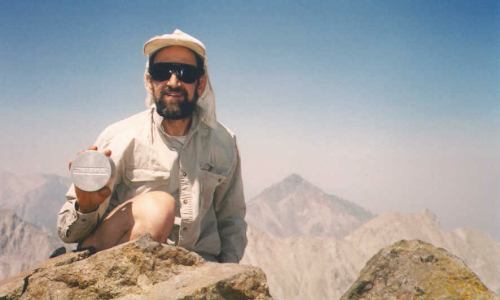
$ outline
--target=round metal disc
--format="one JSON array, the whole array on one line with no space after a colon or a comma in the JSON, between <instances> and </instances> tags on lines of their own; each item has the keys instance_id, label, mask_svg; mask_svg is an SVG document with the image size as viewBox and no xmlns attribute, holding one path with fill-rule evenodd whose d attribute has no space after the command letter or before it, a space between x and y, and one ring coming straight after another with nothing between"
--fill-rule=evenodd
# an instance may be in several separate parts
<instances>
[{"instance_id":1,"label":"round metal disc","mask_svg":"<svg viewBox=\"0 0 500 300\"><path fill-rule=\"evenodd\" d=\"M113 173L113 164L111 160L102 153L100 152L89 150L78 155L76 159L72 162L70 170L70 176L72 181L79 189L90 192L99 190L105 186L110 180Z\"/></svg>"}]
</instances>

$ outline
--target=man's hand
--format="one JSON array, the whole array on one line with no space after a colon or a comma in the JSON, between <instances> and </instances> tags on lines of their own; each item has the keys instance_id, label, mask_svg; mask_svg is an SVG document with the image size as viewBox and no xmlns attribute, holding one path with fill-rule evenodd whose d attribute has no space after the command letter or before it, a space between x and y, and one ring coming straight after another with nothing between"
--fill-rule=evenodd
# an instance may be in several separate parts
<instances>
[{"instance_id":1,"label":"man's hand","mask_svg":"<svg viewBox=\"0 0 500 300\"><path fill-rule=\"evenodd\" d=\"M76 200L78 205L78 210L83 213L88 213L96 210L99 206L106 198L110 196L111 192L110 187L104 187L98 191L90 192L84 191L75 186L75 190L77 198ZM111 157L111 150L107 149L103 151L107 157ZM90 150L96 151L98 150L97 146L92 146L87 149ZM71 168L71 162L69 162L69 168Z\"/></svg>"}]
</instances>

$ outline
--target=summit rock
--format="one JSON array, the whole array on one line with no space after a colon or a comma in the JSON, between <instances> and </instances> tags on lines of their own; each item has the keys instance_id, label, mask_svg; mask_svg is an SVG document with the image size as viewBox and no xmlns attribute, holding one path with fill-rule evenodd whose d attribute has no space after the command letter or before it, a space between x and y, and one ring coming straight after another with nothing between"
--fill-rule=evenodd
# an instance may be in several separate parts
<instances>
[{"instance_id":1,"label":"summit rock","mask_svg":"<svg viewBox=\"0 0 500 300\"><path fill-rule=\"evenodd\" d=\"M92 255L87 251L66 254L47 261L32 270L0 283L0 299L136 299L271 299L265 275L259 268L235 264L223 264L206 262L198 255L185 249L158 243L146 235L139 239Z\"/></svg>"},{"instance_id":2,"label":"summit rock","mask_svg":"<svg viewBox=\"0 0 500 300\"><path fill-rule=\"evenodd\" d=\"M451 254L442 248L436 248L431 244L416 240L407 241L402 240L379 251L374 257L370 259L362 270L359 277L342 297L341 300L380 299L461 299L465 300L488 299L500 299L483 284L475 273L471 271L461 259Z\"/></svg>"}]
</instances>

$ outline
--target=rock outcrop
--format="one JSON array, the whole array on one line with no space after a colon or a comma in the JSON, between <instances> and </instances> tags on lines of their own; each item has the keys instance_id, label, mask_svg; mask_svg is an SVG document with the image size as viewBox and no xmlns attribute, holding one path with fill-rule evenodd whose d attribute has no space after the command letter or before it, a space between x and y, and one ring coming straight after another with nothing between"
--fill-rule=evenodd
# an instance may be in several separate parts
<instances>
[{"instance_id":1,"label":"rock outcrop","mask_svg":"<svg viewBox=\"0 0 500 300\"><path fill-rule=\"evenodd\" d=\"M346 293L342 296L341 300L376 299L495 299L500 299L493 294L465 264L461 259L448 253L445 249L437 248L430 244L417 240L408 241L402 240L381 250L372 258L368 262L361 272L360 276Z\"/></svg>"},{"instance_id":2,"label":"rock outcrop","mask_svg":"<svg viewBox=\"0 0 500 300\"><path fill-rule=\"evenodd\" d=\"M92 255L89 251L70 253L48 260L33 270L19 275L6 281L0 282L0 299L123 299L271 299L264 273L259 268L235 264L222 264L206 262L198 255L182 248L156 243L148 235L139 239Z\"/></svg>"}]
</instances>

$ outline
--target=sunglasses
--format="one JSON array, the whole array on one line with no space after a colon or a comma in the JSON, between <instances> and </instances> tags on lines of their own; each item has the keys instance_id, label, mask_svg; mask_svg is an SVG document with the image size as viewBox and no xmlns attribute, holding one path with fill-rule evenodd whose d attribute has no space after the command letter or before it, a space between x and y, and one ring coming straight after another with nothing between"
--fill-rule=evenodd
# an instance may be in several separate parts
<instances>
[{"instance_id":1,"label":"sunglasses","mask_svg":"<svg viewBox=\"0 0 500 300\"><path fill-rule=\"evenodd\" d=\"M164 81L169 80L175 72L177 79L189 84L194 83L201 75L201 71L195 66L187 64L180 63L160 62L152 64L149 68L149 72L153 80L158 81Z\"/></svg>"}]
</instances>

